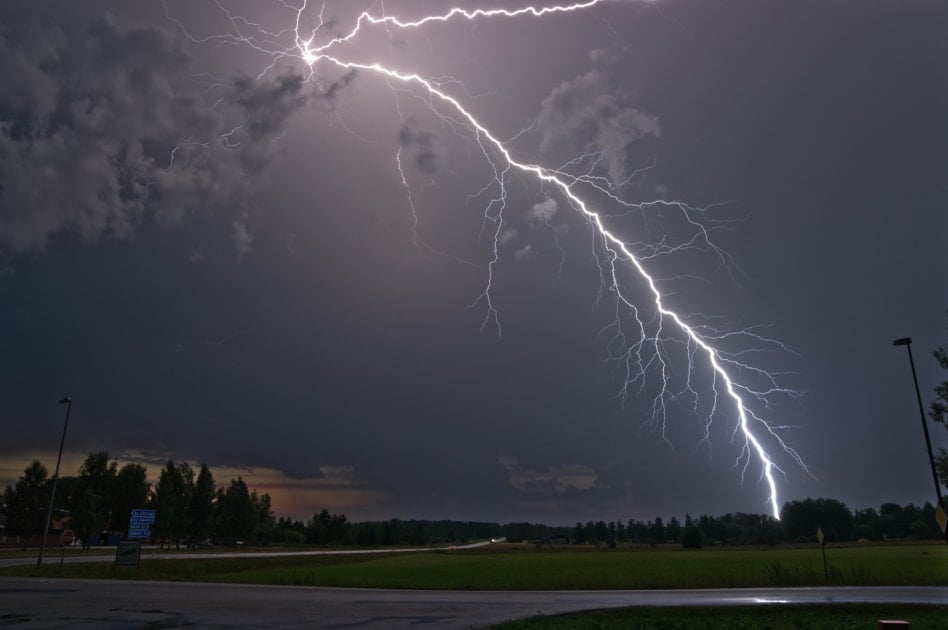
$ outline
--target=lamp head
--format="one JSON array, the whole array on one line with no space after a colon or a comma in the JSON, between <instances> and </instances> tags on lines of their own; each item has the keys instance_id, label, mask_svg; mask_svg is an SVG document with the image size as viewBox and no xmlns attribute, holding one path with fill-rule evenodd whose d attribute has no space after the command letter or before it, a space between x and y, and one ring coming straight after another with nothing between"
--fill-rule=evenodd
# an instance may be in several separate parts
<instances>
[{"instance_id":1,"label":"lamp head","mask_svg":"<svg viewBox=\"0 0 948 630\"><path fill-rule=\"evenodd\" d=\"M67 404L72 402L71 397L67 396L64 396L60 401L59 399L59 404Z\"/></svg>"},{"instance_id":2,"label":"lamp head","mask_svg":"<svg viewBox=\"0 0 948 630\"><path fill-rule=\"evenodd\" d=\"M900 338L893 341L893 346L905 346L910 345L912 341L910 337L906 337L904 338Z\"/></svg>"}]
</instances>

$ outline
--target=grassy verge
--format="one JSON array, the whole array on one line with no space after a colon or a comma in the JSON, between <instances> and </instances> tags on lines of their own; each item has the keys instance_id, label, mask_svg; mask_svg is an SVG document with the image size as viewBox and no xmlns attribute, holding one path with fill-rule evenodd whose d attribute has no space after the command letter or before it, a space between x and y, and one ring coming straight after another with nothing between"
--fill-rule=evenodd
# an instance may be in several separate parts
<instances>
[{"instance_id":1,"label":"grassy verge","mask_svg":"<svg viewBox=\"0 0 948 630\"><path fill-rule=\"evenodd\" d=\"M497 630L604 630L634 628L645 630L748 629L768 628L773 630L792 629L833 630L844 628L875 628L880 619L893 619L909 621L913 629L943 629L948 615L948 606L888 605L861 605L844 605L735 607L626 608L553 616L539 616L496 626Z\"/></svg>"},{"instance_id":2,"label":"grassy verge","mask_svg":"<svg viewBox=\"0 0 948 630\"><path fill-rule=\"evenodd\" d=\"M818 548L739 549L686 551L678 549L573 551L569 550L497 549L369 556L325 556L191 560L156 560L144 555L140 569L115 568L109 563L64 565L62 577L174 580L285 585L399 588L500 590L708 588L843 585L948 585L948 546L934 545L887 545L831 548L827 550L829 573L826 578ZM37 572L31 565L0 570L0 575L53 576L60 574L58 565L50 565Z\"/></svg>"}]
</instances>

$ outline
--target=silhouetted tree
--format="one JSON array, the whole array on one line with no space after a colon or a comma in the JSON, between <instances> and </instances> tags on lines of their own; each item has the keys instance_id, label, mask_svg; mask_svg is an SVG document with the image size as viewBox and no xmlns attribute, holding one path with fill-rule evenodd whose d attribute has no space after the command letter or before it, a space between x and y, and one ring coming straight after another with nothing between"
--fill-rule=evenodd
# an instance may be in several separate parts
<instances>
[{"instance_id":1,"label":"silhouetted tree","mask_svg":"<svg viewBox=\"0 0 948 630\"><path fill-rule=\"evenodd\" d=\"M273 534L275 527L275 520L271 505L271 500L270 495L266 493L259 497L255 490L251 494L251 500L254 506L255 515L254 530L253 536L255 544L260 545L265 545L269 543Z\"/></svg>"},{"instance_id":2,"label":"silhouetted tree","mask_svg":"<svg viewBox=\"0 0 948 630\"><path fill-rule=\"evenodd\" d=\"M80 468L70 509L70 525L82 543L84 548L88 548L101 532L107 528L111 518L110 501L114 491L117 474L117 462L109 462L108 452L100 451L89 454Z\"/></svg>"},{"instance_id":3,"label":"silhouetted tree","mask_svg":"<svg viewBox=\"0 0 948 630\"><path fill-rule=\"evenodd\" d=\"M929 540L942 538L942 534L938 527L935 512L935 507L931 502L926 502L921 509L917 509L917 518L910 523L909 528L911 538L918 540Z\"/></svg>"},{"instance_id":4,"label":"silhouetted tree","mask_svg":"<svg viewBox=\"0 0 948 630\"><path fill-rule=\"evenodd\" d=\"M189 513L189 526L187 535L189 547L203 542L209 538L213 530L214 501L215 489L213 475L206 464L202 464L193 488Z\"/></svg>"},{"instance_id":5,"label":"silhouetted tree","mask_svg":"<svg viewBox=\"0 0 948 630\"><path fill-rule=\"evenodd\" d=\"M26 469L14 486L7 485L3 497L7 512L6 531L8 535L27 537L35 535L42 535L44 528L44 521L47 513L51 483L47 469L38 460L34 460Z\"/></svg>"},{"instance_id":6,"label":"silhouetted tree","mask_svg":"<svg viewBox=\"0 0 948 630\"><path fill-rule=\"evenodd\" d=\"M176 465L173 460L169 459L159 476L154 499L154 508L156 512L153 534L169 544L173 542L179 548L182 540L187 537L191 523L189 514L194 480L193 470L186 461Z\"/></svg>"},{"instance_id":7,"label":"silhouetted tree","mask_svg":"<svg viewBox=\"0 0 948 630\"><path fill-rule=\"evenodd\" d=\"M854 511L854 534L857 539L862 539L877 540L882 538L882 526L879 514L874 508L859 509Z\"/></svg>"},{"instance_id":8,"label":"silhouetted tree","mask_svg":"<svg viewBox=\"0 0 948 630\"><path fill-rule=\"evenodd\" d=\"M109 499L111 518L110 528L115 531L127 532L132 510L146 507L148 498L149 488L146 468L139 464L129 463L119 469L113 484L113 491Z\"/></svg>"},{"instance_id":9,"label":"silhouetted tree","mask_svg":"<svg viewBox=\"0 0 948 630\"><path fill-rule=\"evenodd\" d=\"M391 546L401 544L402 540L401 535L400 520L394 518L385 522L383 528L383 535L382 544Z\"/></svg>"},{"instance_id":10,"label":"silhouetted tree","mask_svg":"<svg viewBox=\"0 0 948 630\"><path fill-rule=\"evenodd\" d=\"M585 538L586 542L591 543L598 543L599 541L596 534L596 529L594 521L587 521L584 527Z\"/></svg>"},{"instance_id":11,"label":"silhouetted tree","mask_svg":"<svg viewBox=\"0 0 948 630\"><path fill-rule=\"evenodd\" d=\"M647 542L649 537L648 525L634 519L630 519L628 523L627 532L628 539L633 543L640 544Z\"/></svg>"},{"instance_id":12,"label":"silhouetted tree","mask_svg":"<svg viewBox=\"0 0 948 630\"><path fill-rule=\"evenodd\" d=\"M595 523L595 541L597 544L606 543L609 538L609 532L607 524L601 520Z\"/></svg>"},{"instance_id":13,"label":"silhouetted tree","mask_svg":"<svg viewBox=\"0 0 948 630\"><path fill-rule=\"evenodd\" d=\"M649 523L649 535L652 543L658 544L664 542L666 538L666 530L662 518L659 516L653 521Z\"/></svg>"},{"instance_id":14,"label":"silhouetted tree","mask_svg":"<svg viewBox=\"0 0 948 630\"><path fill-rule=\"evenodd\" d=\"M326 545L328 541L331 516L328 510L324 508L319 512L315 514L309 522L307 526L307 542L319 545Z\"/></svg>"},{"instance_id":15,"label":"silhouetted tree","mask_svg":"<svg viewBox=\"0 0 948 630\"><path fill-rule=\"evenodd\" d=\"M230 486L225 490L218 493L217 508L217 536L233 544L252 540L257 518L257 507L252 499L246 484L239 475L236 480L231 480Z\"/></svg>"},{"instance_id":16,"label":"silhouetted tree","mask_svg":"<svg viewBox=\"0 0 948 630\"><path fill-rule=\"evenodd\" d=\"M834 499L807 499L800 501L792 501L785 504L781 512L781 518L786 540L813 540L818 528L822 528L824 534L828 540L853 540L854 524L853 515L843 503Z\"/></svg>"},{"instance_id":17,"label":"silhouetted tree","mask_svg":"<svg viewBox=\"0 0 948 630\"><path fill-rule=\"evenodd\" d=\"M702 536L700 531L693 523L689 522L683 529L681 537L682 546L686 549L700 549L702 545Z\"/></svg>"},{"instance_id":18,"label":"silhouetted tree","mask_svg":"<svg viewBox=\"0 0 948 630\"><path fill-rule=\"evenodd\" d=\"M287 517L280 517L276 523L273 534L273 540L280 543L291 544L302 544L306 542L305 531L305 524L300 521L295 521Z\"/></svg>"}]
</instances>

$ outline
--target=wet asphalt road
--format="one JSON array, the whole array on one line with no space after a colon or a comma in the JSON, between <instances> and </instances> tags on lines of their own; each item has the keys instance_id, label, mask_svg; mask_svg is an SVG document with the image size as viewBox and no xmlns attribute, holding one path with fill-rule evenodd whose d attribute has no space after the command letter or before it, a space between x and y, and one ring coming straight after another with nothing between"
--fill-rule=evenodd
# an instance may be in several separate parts
<instances>
[{"instance_id":1,"label":"wet asphalt road","mask_svg":"<svg viewBox=\"0 0 948 630\"><path fill-rule=\"evenodd\" d=\"M0 578L0 626L14 625L18 628L58 628L81 629L104 628L273 628L296 627L340 628L463 628L480 627L537 614L553 614L590 609L640 605L675 606L702 605L722 606L797 603L911 603L948 604L948 587L862 587L636 591L425 591L288 587L131 581L23 578Z\"/></svg>"}]
</instances>

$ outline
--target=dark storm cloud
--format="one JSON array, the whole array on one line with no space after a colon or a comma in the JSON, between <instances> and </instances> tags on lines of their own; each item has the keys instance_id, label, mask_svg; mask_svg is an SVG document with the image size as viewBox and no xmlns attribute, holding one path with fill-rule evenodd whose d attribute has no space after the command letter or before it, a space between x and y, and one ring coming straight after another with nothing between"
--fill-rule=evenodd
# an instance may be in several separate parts
<instances>
[{"instance_id":1,"label":"dark storm cloud","mask_svg":"<svg viewBox=\"0 0 948 630\"><path fill-rule=\"evenodd\" d=\"M307 98L303 91L303 78L299 75L279 76L268 85L247 77L240 77L235 79L223 102L232 102L238 105L242 111L244 123L254 137L270 136L279 132L284 126L287 119L293 112L305 105Z\"/></svg>"},{"instance_id":2,"label":"dark storm cloud","mask_svg":"<svg viewBox=\"0 0 948 630\"><path fill-rule=\"evenodd\" d=\"M330 106L334 108L340 92L352 83L356 77L358 73L356 69L351 69L343 74L335 80L322 87L321 92L323 97Z\"/></svg>"},{"instance_id":3,"label":"dark storm cloud","mask_svg":"<svg viewBox=\"0 0 948 630\"><path fill-rule=\"evenodd\" d=\"M627 153L629 146L645 136L659 137L662 131L656 116L630 105L633 96L626 90L618 87L603 70L592 70L558 85L543 101L537 120L537 127L542 134L540 150L546 152L560 151L573 157L580 153L601 153L610 180L617 183L627 177Z\"/></svg>"},{"instance_id":4,"label":"dark storm cloud","mask_svg":"<svg viewBox=\"0 0 948 630\"><path fill-rule=\"evenodd\" d=\"M290 116L308 101L301 76L285 75L258 82L241 76L227 84L210 86L185 85L191 59L178 38L154 25L142 25L108 14L84 28L47 27L28 20L7 22L0 31L0 73L8 87L0 96L0 250L10 254L43 250L58 232L75 232L88 242L104 237L124 239L133 237L137 227L150 213L162 222L175 222L187 215L229 205L238 207L251 197L274 153L273 141L284 128ZM235 230L238 246L248 247L247 233ZM216 107L212 103L221 89L223 94Z\"/></svg>"}]
</instances>

